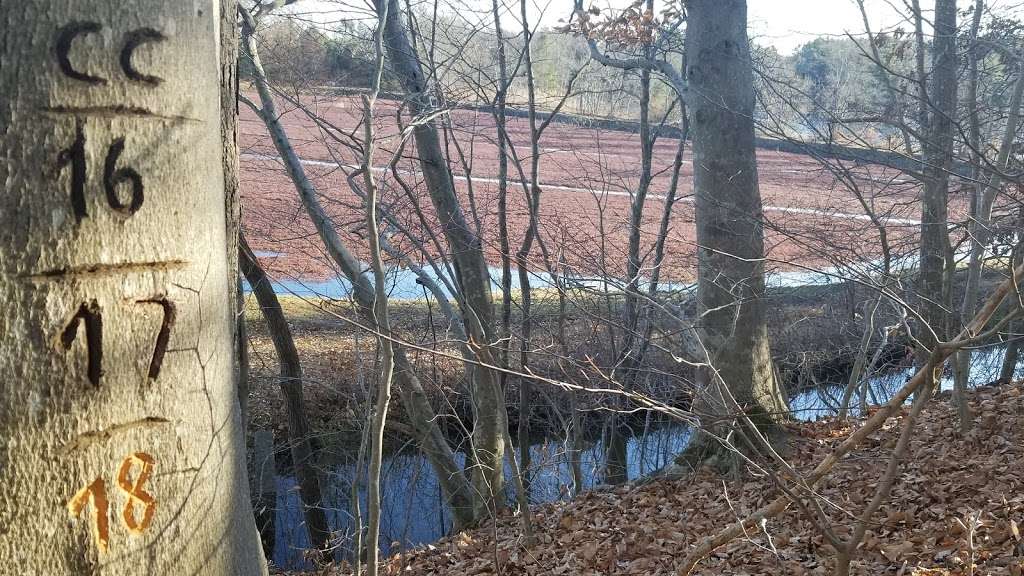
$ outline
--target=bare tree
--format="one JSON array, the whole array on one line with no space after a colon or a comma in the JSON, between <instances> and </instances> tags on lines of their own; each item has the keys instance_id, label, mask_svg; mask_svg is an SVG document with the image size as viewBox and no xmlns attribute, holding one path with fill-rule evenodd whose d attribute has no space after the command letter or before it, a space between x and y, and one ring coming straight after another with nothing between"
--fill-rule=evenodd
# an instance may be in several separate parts
<instances>
[{"instance_id":1,"label":"bare tree","mask_svg":"<svg viewBox=\"0 0 1024 576\"><path fill-rule=\"evenodd\" d=\"M369 517L368 534L367 572L369 576L377 576L378 571L381 506L380 488L383 453L384 433L391 397L391 389L394 372L395 357L389 315L386 281L378 219L378 189L373 170L374 153L376 148L374 129L374 106L380 90L384 66L383 34L389 5L381 3L378 7L377 24L374 36L375 56L375 75L370 95L362 97L363 115L364 154L361 168L365 189L365 218L374 284L374 296L372 313L378 332L377 337L380 350L380 375L377 382L377 395L370 434L370 463L369 467L368 512Z\"/></svg>"},{"instance_id":2,"label":"bare tree","mask_svg":"<svg viewBox=\"0 0 1024 576\"><path fill-rule=\"evenodd\" d=\"M947 266L952 266L952 262L947 262L951 249L949 244L947 206L948 202L950 173L952 169L954 138L954 118L957 106L956 0L936 0L934 24L935 34L932 44L932 70L930 76L926 76L923 63L924 56L922 24L923 18L918 1L913 0L915 29L918 47L918 60L917 81L920 98L919 105L920 124L929 132L922 144L925 161L922 195L921 240L917 295L921 299L922 323L919 338L924 347L921 353L922 358L928 356L935 343L943 339L947 333L950 290L946 282ZM961 418L966 419L966 404L960 401L962 407ZM934 368L940 371L941 365Z\"/></svg>"},{"instance_id":3,"label":"bare tree","mask_svg":"<svg viewBox=\"0 0 1024 576\"><path fill-rule=\"evenodd\" d=\"M445 357L457 380L431 373L457 415L473 410L474 433L455 417L453 441L470 440L465 468L432 456L436 470L476 475L472 487L461 476L456 484L470 493L471 519L479 520L504 505L482 477L500 471L491 450L481 449L481 390L494 392L497 419L508 423L502 382L519 385L519 460L538 471L548 457L530 463L530 433L562 425L577 492L584 483L578 453L586 440L580 429L615 419L606 479L625 480L627 436L643 420L640 445L661 411L650 412L650 398L693 406L701 428L687 456L723 456L720 461L779 477L770 440L787 412L782 379L828 387L853 359L842 395L826 402L844 414L858 401L863 414L877 392L872 379L912 340L936 340L920 347L933 379L908 394L931 392L945 355L932 354L952 325L954 241L986 212L980 201L969 220L928 226L934 262L942 261L937 295L905 281L931 269L922 264L919 222L909 217L928 178L947 192L933 195L935 206L950 204L949 189L967 178L960 160L971 153L977 197L997 172L996 188L1016 179L1013 155L1000 161L988 133L968 140L956 119L966 116L954 104L950 159L936 152L939 93L934 76L942 52L924 35L929 19L910 10L906 19L920 29L905 37L885 31L846 39L833 58L863 52L856 73L878 76L865 87L887 102L842 102L851 87L793 103L788 117L803 125L797 131L779 123L777 102L755 108L753 88L766 90L762 97L802 96L800 81L752 78L751 68L789 60L748 46L741 3L686 2L686 15L638 2L604 22L578 4L575 56L608 65L601 78L614 78L622 107L613 119L557 118L561 121L593 124L594 149L545 148L540 136L555 77L535 53L552 53L543 32L523 23L523 50L502 30L505 3L493 2L487 11L446 11L443 2L430 11L390 2L375 5L397 15L392 32L384 31L389 64L405 58L386 72L403 89L381 111L359 124L396 136L386 166L374 166L355 130L320 110L349 107L347 99L280 89L255 105L334 265L352 282L360 317L344 321L394 347L397 389L406 388L400 368L403 349L423 352L433 368ZM810 134L805 150L823 165L821 185L846 189L852 209L759 202L766 171L757 174L754 127L783 137L780 148ZM410 338L404 325L393 332L371 313L384 298L365 270L384 269L382 253L421 283L428 307L438 302L444 318L436 323L430 307L423 335ZM836 267L820 273L845 284L820 289L838 300L824 304L825 314L801 310L796 324L772 305L791 295L789 289L767 294L765 268L816 270L824 261ZM319 131L328 158L297 158L271 104L284 100ZM688 132L693 132L697 242L693 243L689 210L674 221L672 207L689 174L681 170ZM833 351L828 335L815 351L799 349L774 334L816 337L795 327L808 319L823 322L844 314ZM487 259L503 260L501 317L482 321L473 301L483 305ZM540 198L571 193L591 200L592 232L557 213L565 207ZM640 158L624 168L614 167L596 141L608 135L636 145ZM528 533L528 509L507 426L495 428L514 480ZM304 177L303 163L342 172L347 183L333 191ZM1010 107L1002 100L979 121L989 133L1004 135ZM691 254L678 247L695 245L700 277L694 300L685 273ZM428 417L410 416L417 431L439 417L427 403L408 402ZM1003 74L978 88L1002 99L1010 83ZM568 173L565 152L596 175L558 175L552 165ZM481 157L477 146L498 151L496 180ZM889 472L878 482L877 501L883 505L896 478ZM523 187L525 202L510 209L509 184ZM356 207L376 206L372 224L363 216L345 220ZM870 525L876 506L855 518L854 528ZM683 113L679 132L666 125L677 105ZM658 224L649 209L655 199L665 201ZM672 157L658 137L679 137ZM689 58L678 62L686 26ZM978 269L976 295L985 283L985 264ZM989 212L996 221L1007 208L996 203ZM857 536L835 547L856 551ZM513 292L513 264L519 271L519 294ZM856 85L863 77L845 74L840 81ZM942 317L933 322L926 307L934 305ZM554 290L538 290L532 274ZM795 244L799 258L781 257ZM379 244L366 252L367 233ZM378 408L373 431L384 427ZM494 375L497 389L481 388ZM787 321L769 327L769 315ZM359 32L367 47L371 28ZM793 289L795 299L813 290ZM1003 329L985 334L1005 339ZM495 301L482 308L494 316ZM512 316L517 299L523 316ZM889 469L898 470L899 450ZM497 66L486 57L501 53Z\"/></svg>"},{"instance_id":4,"label":"bare tree","mask_svg":"<svg viewBox=\"0 0 1024 576\"><path fill-rule=\"evenodd\" d=\"M1001 192L1005 176L1010 169L1010 153L1021 121L1021 105L1024 94L1024 71L1021 67L1021 56L1017 56L1017 76L1009 99L1006 122L994 164L995 168L987 177L983 168L981 133L978 117L978 54L980 50L978 43L978 30L984 9L984 0L976 0L971 28L972 45L968 47L969 74L968 93L970 146L972 150L975 183L972 200L973 211L968 227L970 250L966 282L960 311L961 317L970 317L976 309L985 254L991 242L993 221L993 207ZM954 386L962 430L970 429L972 418L964 399L970 371L971 351L967 349L960 351L954 360Z\"/></svg>"},{"instance_id":5,"label":"bare tree","mask_svg":"<svg viewBox=\"0 0 1024 576\"><path fill-rule=\"evenodd\" d=\"M667 59L641 55L630 58L614 58L599 50L600 26L595 27L578 2L576 13L595 60L609 66L658 72L669 82L686 104L693 136L697 222L699 328L706 351L706 363L698 385L709 392L700 397L708 402L701 408L711 420L727 423L733 411L729 396L767 432L787 409L774 377L763 302L764 282L763 221L758 187L753 124L753 82L746 28L746 3L742 1L722 2L694 1L687 5L686 34L687 73L685 78ZM714 445L698 438L687 451L696 456ZM680 24L676 23L652 41L656 50Z\"/></svg>"},{"instance_id":6,"label":"bare tree","mask_svg":"<svg viewBox=\"0 0 1024 576\"><path fill-rule=\"evenodd\" d=\"M753 82L746 28L746 2L696 1L689 5L686 44L690 96L688 106L693 134L698 255L700 327L710 366L700 372L711 391L711 413L720 417L728 412L730 394L764 433L771 431L772 423L788 411L775 377L769 347L765 313L762 208L758 186L753 124Z\"/></svg>"},{"instance_id":7,"label":"bare tree","mask_svg":"<svg viewBox=\"0 0 1024 576\"><path fill-rule=\"evenodd\" d=\"M256 21L252 14L242 9L242 47L254 70L254 80L261 100L259 106L240 96L257 114L267 127L299 196L331 258L343 272L352 285L352 294L363 322L374 331L379 332L374 313L376 287L363 274L361 265L339 236L334 224L320 203L315 187L307 175L280 121L270 85L262 68L254 36ZM420 447L435 469L444 496L451 508L455 526L459 528L471 525L480 517L478 511L487 507L478 505L479 498L466 480L411 363L400 347L394 350L395 374L406 411L409 415Z\"/></svg>"},{"instance_id":8,"label":"bare tree","mask_svg":"<svg viewBox=\"0 0 1024 576\"><path fill-rule=\"evenodd\" d=\"M428 116L415 121L413 131L419 163L425 178L429 194L454 261L460 291L459 298L470 346L484 365L493 366L494 316L489 273L477 232L471 229L461 208L434 122ZM503 507L504 479L502 462L504 458L506 421L502 410L504 399L497 373L489 368L474 370L473 399L474 416L473 445L477 466L472 469L474 489L488 498L484 501L491 511ZM409 98L409 112L415 116L431 114L427 80L402 22L402 11L397 0L376 0L377 4L389 3L383 38L390 58L390 65Z\"/></svg>"},{"instance_id":9,"label":"bare tree","mask_svg":"<svg viewBox=\"0 0 1024 576\"><path fill-rule=\"evenodd\" d=\"M244 235L239 237L239 261L241 269L258 302L276 351L280 368L279 384L282 394L288 419L288 443L303 505L304 518L313 548L318 552L320 561L329 563L332 559L330 530L322 504L322 496L315 464L316 460L311 441L311 432L303 394L303 381L300 359L286 318L269 279L245 240Z\"/></svg>"}]
</instances>

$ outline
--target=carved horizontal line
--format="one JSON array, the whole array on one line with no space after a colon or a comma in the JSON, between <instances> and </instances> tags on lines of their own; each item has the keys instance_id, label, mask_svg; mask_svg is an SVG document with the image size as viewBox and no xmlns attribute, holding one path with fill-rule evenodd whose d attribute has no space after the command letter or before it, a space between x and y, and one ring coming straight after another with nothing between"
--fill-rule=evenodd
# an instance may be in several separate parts
<instances>
[{"instance_id":1,"label":"carved horizontal line","mask_svg":"<svg viewBox=\"0 0 1024 576\"><path fill-rule=\"evenodd\" d=\"M161 114L143 107L122 105L113 105L111 106L55 106L42 109L44 113L60 115L76 115L100 117L123 117L146 118L162 121L175 122L201 123L202 120L186 116Z\"/></svg>"},{"instance_id":2,"label":"carved horizontal line","mask_svg":"<svg viewBox=\"0 0 1024 576\"><path fill-rule=\"evenodd\" d=\"M65 455L81 450L95 443L108 440L115 435L139 428L147 428L171 423L171 421L165 418L152 416L148 416L141 419L113 425L105 429L88 431L80 434L61 449L61 453Z\"/></svg>"},{"instance_id":3,"label":"carved horizontal line","mask_svg":"<svg viewBox=\"0 0 1024 576\"><path fill-rule=\"evenodd\" d=\"M133 273L174 270L186 266L189 262L182 260L167 260L169 261L131 262L108 264L97 264L73 267L65 267L23 275L23 277L33 281L55 281L75 277L106 276L127 273Z\"/></svg>"}]
</instances>

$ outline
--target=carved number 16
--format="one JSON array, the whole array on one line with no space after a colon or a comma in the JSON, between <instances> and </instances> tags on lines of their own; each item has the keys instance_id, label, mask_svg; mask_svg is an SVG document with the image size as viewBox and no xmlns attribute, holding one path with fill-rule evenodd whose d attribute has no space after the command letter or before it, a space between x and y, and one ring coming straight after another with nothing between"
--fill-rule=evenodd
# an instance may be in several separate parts
<instances>
[{"instance_id":1,"label":"carved number 16","mask_svg":"<svg viewBox=\"0 0 1024 576\"><path fill-rule=\"evenodd\" d=\"M129 167L118 168L117 164L125 146L125 138L118 138L110 145L104 164L103 184L108 205L117 212L130 216L139 210L144 200L144 187L142 178L137 171ZM77 221L79 222L88 215L86 206L85 187L87 176L86 153L86 139L81 120L76 121L76 138L70 147L61 151L58 156L58 168L63 169L70 165L71 175L71 203ZM128 183L131 187L131 196L128 202L122 202L116 190L121 183Z\"/></svg>"}]
</instances>

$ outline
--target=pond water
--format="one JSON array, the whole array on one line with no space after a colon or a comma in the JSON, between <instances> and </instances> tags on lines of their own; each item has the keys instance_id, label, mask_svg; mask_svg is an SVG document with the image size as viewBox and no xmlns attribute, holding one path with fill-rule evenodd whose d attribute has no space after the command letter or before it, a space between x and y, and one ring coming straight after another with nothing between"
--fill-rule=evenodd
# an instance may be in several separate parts
<instances>
[{"instance_id":1,"label":"pond water","mask_svg":"<svg viewBox=\"0 0 1024 576\"><path fill-rule=\"evenodd\" d=\"M867 259L863 261L846 263L841 266L828 266L815 269L769 270L765 274L766 285L770 288L788 288L806 286L823 286L847 282L851 278L870 278L878 275L883 270L883 261L879 259ZM285 295L289 294L302 297L324 297L334 299L345 299L351 294L351 284L340 275L330 279L316 281L298 278L275 278L272 282L275 292ZM387 271L389 297L398 300L413 300L425 298L424 287L417 282L417 273L409 268L391 267ZM601 290L622 291L626 284L620 279L596 276L569 268L561 280L569 286ZM889 264L892 272L913 270L917 265L919 255L914 253L894 257ZM541 289L555 287L554 281L549 273L541 270L531 270L529 274L531 288ZM669 292L687 291L695 288L694 282L661 282L658 287L660 291ZM502 273L501 266L488 266L493 288L499 290ZM439 276L430 266L423 266L423 273L440 286L445 293L450 296ZM269 251L255 251L257 257L270 261L284 253ZM986 256L1005 256L998 245L987 248ZM963 258L969 255L969 245L957 248L956 257ZM514 290L519 288L517 268L511 269ZM248 284L243 282L245 290L249 290Z\"/></svg>"},{"instance_id":2,"label":"pond water","mask_svg":"<svg viewBox=\"0 0 1024 576\"><path fill-rule=\"evenodd\" d=\"M272 282L274 291L279 294L311 298L315 297L343 299L351 295L351 283L340 276L326 280L315 280L277 277ZM853 274L864 274L870 272L870 262L864 270L829 268L813 271L792 270L788 271L774 271L766 274L766 285L773 288L826 285L843 282ZM392 267L387 272L389 298L396 300L413 300L424 299L427 294L424 287L418 283L418 274L409 268ZM569 271L561 281L571 287L613 291L622 291L625 286L621 279L599 277ZM532 270L529 274L531 288L539 289L551 288L556 285L550 273ZM691 282L661 282L658 291L677 292L692 290L696 286ZM490 265L489 270L493 289L500 289L502 271L500 267ZM438 275L427 266L422 273L438 284L447 296L451 295ZM517 268L511 268L513 288L518 290L519 282ZM280 254L273 252L258 252L260 258L271 258ZM244 289L249 292L249 285L243 282Z\"/></svg>"},{"instance_id":3,"label":"pond water","mask_svg":"<svg viewBox=\"0 0 1024 576\"><path fill-rule=\"evenodd\" d=\"M351 293L351 283L342 277L338 277L327 280L317 281L300 279L278 278L272 281L273 290L279 294L311 298L316 297L335 299L346 299ZM413 300L424 299L428 293L418 281L419 275L409 268L390 268L387 272L387 291L391 300ZM605 280L578 275L570 275L564 281L575 286L599 289L605 287L613 291L622 288L615 285L616 280ZM550 274L546 272L530 271L530 287L539 289L550 288L555 285ZM502 272L500 267L488 266L493 290L499 290ZM424 268L423 273L438 285L447 296L452 297L438 275L431 268ZM519 284L517 268L511 268L514 289L518 289ZM664 284L665 289L680 289L690 287L690 284ZM243 283L244 289L249 292L248 283Z\"/></svg>"},{"instance_id":4,"label":"pond water","mask_svg":"<svg viewBox=\"0 0 1024 576\"><path fill-rule=\"evenodd\" d=\"M444 507L435 473L426 459L412 449L385 457L382 470L381 540L383 553L390 553L394 542L406 548L435 541L445 535L450 528L450 518ZM291 476L277 476L277 506L274 563L283 567L301 566L303 549L308 546L308 534L304 526L296 479ZM690 436L690 429L675 425L651 426L646 432L628 439L628 475L631 480L647 475L665 466L672 456L684 448ZM530 449L533 460L529 499L536 504L568 498L572 479L566 448L557 438L532 445ZM355 466L350 463L330 468L324 483L324 505L333 528L348 537L352 530L351 490ZM600 483L604 449L601 441L588 444L581 454L584 488L589 490ZM359 497L365 520L366 487L361 487ZM455 453L460 465L465 463L465 454ZM510 480L507 484L509 500L513 497ZM510 471L506 466L506 478Z\"/></svg>"},{"instance_id":5,"label":"pond water","mask_svg":"<svg viewBox=\"0 0 1024 576\"><path fill-rule=\"evenodd\" d=\"M382 473L382 512L381 541L383 554L435 541L447 534L451 521L443 504L436 477L429 463L412 448L385 455ZM304 568L303 551L309 546L296 481L290 474L277 476L276 530L274 564L287 568ZM634 480L664 467L689 442L691 430L677 423L653 422L628 440L628 478ZM560 439L549 439L530 446L533 461L529 500L535 504L569 498L572 479L566 448ZM345 538L352 535L352 483L355 476L355 464L348 462L327 466L322 485L324 504L332 529ZM845 383L836 382L799 393L789 400L796 418L810 420L834 414ZM868 261L861 270L777 271L767 275L766 282L771 287L821 286L843 281L852 273L868 273L877 263ZM278 278L272 283L276 293L305 297L348 298L352 285L340 277L323 281ZM388 271L390 297L399 300L422 300L428 295L413 269L393 268ZM884 403L914 373L913 367L891 369L870 379L870 404ZM970 379L972 385L984 384L997 379L1004 350L998 347L975 352ZM584 489L591 489L602 482L603 441L589 441L581 455ZM562 280L572 286L612 291L624 288L614 280L570 273ZM544 289L555 286L550 273L530 272L531 287ZM694 288L692 283L668 282L658 288L667 291L687 291ZM489 267L494 289L500 288L501 268ZM361 485L358 496L365 517L366 489ZM947 375L940 384L944 391L952 388L952 378ZM437 275L428 267L424 273L444 288ZM272 258L279 254L261 251L260 258ZM517 271L513 269L513 286L518 287ZM461 466L466 456L456 453ZM914 264L900 261L899 266Z\"/></svg>"},{"instance_id":6,"label":"pond water","mask_svg":"<svg viewBox=\"0 0 1024 576\"><path fill-rule=\"evenodd\" d=\"M432 542L444 536L450 527L450 519L443 504L434 472L426 460L414 450L407 450L385 456L382 473L382 510L381 541L384 555L394 551L393 544L406 548ZM276 565L288 568L304 567L303 551L308 545L308 535L304 526L296 480L293 476L279 475L277 479L276 535L274 561ZM663 467L685 447L692 431L684 425L663 423L649 426L628 441L628 475L631 480L645 476ZM529 497L534 504L568 498L572 480L565 447L557 438L533 444L530 449L534 461L533 476ZM351 498L354 464L339 464L327 470L323 487L324 505L333 529L345 536L352 534ZM810 420L834 414L843 390L843 383L832 383L795 395L790 401L795 417ZM986 384L998 379L1004 350L1001 346L975 352L970 377L971 386ZM883 403L911 377L914 368L908 367L888 371L870 379L871 403ZM588 489L600 484L604 447L600 440L588 444L582 455L584 488ZM943 390L952 389L952 378L946 375L940 384ZM359 496L365 520L365 487L361 487ZM465 455L457 454L461 465Z\"/></svg>"}]
</instances>

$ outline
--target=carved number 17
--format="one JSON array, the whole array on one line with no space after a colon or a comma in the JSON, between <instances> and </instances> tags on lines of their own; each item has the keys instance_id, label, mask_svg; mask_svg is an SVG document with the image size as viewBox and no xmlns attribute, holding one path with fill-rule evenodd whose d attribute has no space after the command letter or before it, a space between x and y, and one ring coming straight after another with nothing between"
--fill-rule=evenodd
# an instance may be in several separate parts
<instances>
[{"instance_id":1,"label":"carved number 17","mask_svg":"<svg viewBox=\"0 0 1024 576\"><path fill-rule=\"evenodd\" d=\"M103 371L103 328L102 311L95 299L82 304L64 327L60 336L60 346L66 351L70 349L78 336L80 324L85 323L85 343L87 354L87 376L92 386L99 386ZM174 303L165 297L160 296L153 298L134 301L138 304L148 304L160 306L162 313L161 325L157 334L148 370L148 378L154 381L158 378L169 343L170 332L175 322L176 310Z\"/></svg>"}]
</instances>

